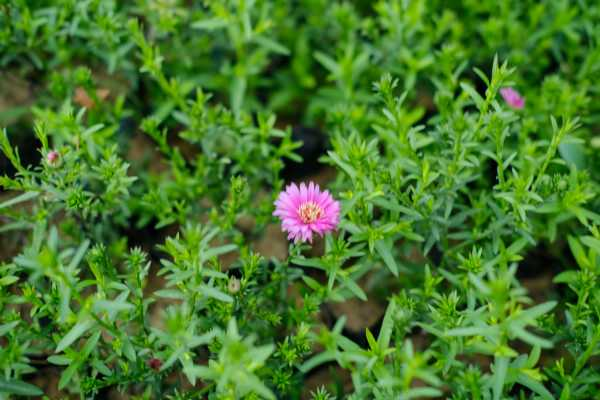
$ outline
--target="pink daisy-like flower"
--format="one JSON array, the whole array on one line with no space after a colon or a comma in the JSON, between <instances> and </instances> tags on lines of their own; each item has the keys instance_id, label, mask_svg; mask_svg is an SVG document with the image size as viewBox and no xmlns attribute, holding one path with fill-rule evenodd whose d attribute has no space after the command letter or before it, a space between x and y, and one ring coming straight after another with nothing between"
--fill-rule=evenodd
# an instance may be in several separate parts
<instances>
[{"instance_id":1,"label":"pink daisy-like flower","mask_svg":"<svg viewBox=\"0 0 600 400\"><path fill-rule=\"evenodd\" d=\"M311 182L307 187L305 183L301 183L299 187L293 183L288 186L285 191L281 192L278 198L275 202L276 209L273 214L281 219L282 223L282 230L288 232L288 239L293 239L296 243L300 241L308 241L312 243L313 231L321 236L325 233L336 229L339 222L340 206L338 201L334 200L328 191L321 191L318 185Z\"/></svg>"},{"instance_id":2,"label":"pink daisy-like flower","mask_svg":"<svg viewBox=\"0 0 600 400\"><path fill-rule=\"evenodd\" d=\"M525 104L525 99L521 96L519 92L514 89L510 87L502 88L501 87L500 92L503 98L509 106L515 109L522 109Z\"/></svg>"}]
</instances>

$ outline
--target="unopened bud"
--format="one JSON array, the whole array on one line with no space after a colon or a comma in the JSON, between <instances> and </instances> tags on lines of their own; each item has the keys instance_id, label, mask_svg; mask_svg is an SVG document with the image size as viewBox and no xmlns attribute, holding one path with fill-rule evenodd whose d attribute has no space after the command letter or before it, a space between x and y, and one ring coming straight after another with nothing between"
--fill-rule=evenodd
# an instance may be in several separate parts
<instances>
[{"instance_id":1,"label":"unopened bud","mask_svg":"<svg viewBox=\"0 0 600 400\"><path fill-rule=\"evenodd\" d=\"M237 278L233 277L232 276L229 280L228 287L229 292L233 294L239 292L240 288L240 282Z\"/></svg>"},{"instance_id":2,"label":"unopened bud","mask_svg":"<svg viewBox=\"0 0 600 400\"><path fill-rule=\"evenodd\" d=\"M46 160L49 165L52 166L57 166L60 162L60 155L57 151L53 150L49 152L48 152L46 156Z\"/></svg>"},{"instance_id":3,"label":"unopened bud","mask_svg":"<svg viewBox=\"0 0 600 400\"><path fill-rule=\"evenodd\" d=\"M156 371L160 370L161 366L162 366L162 362L161 360L156 358L151 358L153 359L148 360L148 366L154 370Z\"/></svg>"}]
</instances>

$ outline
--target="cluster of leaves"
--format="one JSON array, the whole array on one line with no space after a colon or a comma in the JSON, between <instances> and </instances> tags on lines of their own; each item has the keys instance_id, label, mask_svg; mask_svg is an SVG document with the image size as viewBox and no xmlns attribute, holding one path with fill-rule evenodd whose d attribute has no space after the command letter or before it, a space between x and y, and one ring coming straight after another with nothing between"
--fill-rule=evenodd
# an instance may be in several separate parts
<instances>
[{"instance_id":1,"label":"cluster of leaves","mask_svg":"<svg viewBox=\"0 0 600 400\"><path fill-rule=\"evenodd\" d=\"M29 82L29 105L1 110L0 148L8 166L0 178L0 237L5 245L0 256L0 398L39 395L50 389L87 398L103 398L116 389L137 398L208 399L336 398L532 398L588 399L600 396L600 371L593 361L600 353L600 261L599 146L600 106L591 99L600 93L600 4L568 1L355 1L301 0L293 3L262 0L209 1L194 6L182 1L93 1L0 1L0 65L12 77ZM273 218L273 200L284 185L283 168L300 163L302 148L290 125L318 127L330 144L320 161L337 172L329 187L342 204L340 229L322 239L323 250L290 244L285 258L259 252ZM332 303L379 300L386 310L379 323L350 338L344 315L331 322L324 316ZM526 108L515 111L501 100L500 88L514 85L526 98ZM311 393L301 389L327 367L351 385L333 379ZM530 273L549 281L541 296L532 294ZM59 371L58 383L39 381L42 370ZM22 145L23 140L39 154L32 159Z\"/></svg>"}]
</instances>

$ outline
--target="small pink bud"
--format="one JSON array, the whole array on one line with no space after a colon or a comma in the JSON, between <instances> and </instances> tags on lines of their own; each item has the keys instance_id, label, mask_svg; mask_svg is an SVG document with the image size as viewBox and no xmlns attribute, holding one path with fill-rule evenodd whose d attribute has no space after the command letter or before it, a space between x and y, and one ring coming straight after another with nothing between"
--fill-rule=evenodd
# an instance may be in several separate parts
<instances>
[{"instance_id":1,"label":"small pink bud","mask_svg":"<svg viewBox=\"0 0 600 400\"><path fill-rule=\"evenodd\" d=\"M514 89L510 87L500 89L500 93L503 98L508 105L512 108L516 109L520 109L524 108L525 103L525 99L521 96L519 92Z\"/></svg>"},{"instance_id":2,"label":"small pink bud","mask_svg":"<svg viewBox=\"0 0 600 400\"><path fill-rule=\"evenodd\" d=\"M52 166L56 166L59 162L60 160L60 156L58 152L53 150L49 152L46 157L47 163Z\"/></svg>"}]
</instances>

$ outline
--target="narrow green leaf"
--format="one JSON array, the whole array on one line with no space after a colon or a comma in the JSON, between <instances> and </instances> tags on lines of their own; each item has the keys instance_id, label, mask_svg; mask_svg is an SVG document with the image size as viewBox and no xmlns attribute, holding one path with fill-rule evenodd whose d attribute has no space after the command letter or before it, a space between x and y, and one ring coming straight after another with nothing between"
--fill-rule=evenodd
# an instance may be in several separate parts
<instances>
[{"instance_id":1,"label":"narrow green leaf","mask_svg":"<svg viewBox=\"0 0 600 400\"><path fill-rule=\"evenodd\" d=\"M185 300L185 296L184 295L181 291L173 289L161 289L163 290L158 290L154 292L155 295L162 298L174 299L181 300Z\"/></svg>"},{"instance_id":2,"label":"narrow green leaf","mask_svg":"<svg viewBox=\"0 0 600 400\"><path fill-rule=\"evenodd\" d=\"M258 44L274 53L285 55L290 55L290 50L283 45L271 39L264 36L254 36L253 40Z\"/></svg>"},{"instance_id":3,"label":"narrow green leaf","mask_svg":"<svg viewBox=\"0 0 600 400\"><path fill-rule=\"evenodd\" d=\"M55 352L58 353L62 351L69 346L80 337L89 329L95 324L92 320L84 320L86 321L81 321L74 325L72 329L66 334L58 344Z\"/></svg>"},{"instance_id":4,"label":"narrow green leaf","mask_svg":"<svg viewBox=\"0 0 600 400\"><path fill-rule=\"evenodd\" d=\"M339 72L339 67L335 60L334 60L330 57L324 53L322 52L317 51L314 55L315 59L322 65L331 73L335 75Z\"/></svg>"},{"instance_id":5,"label":"narrow green leaf","mask_svg":"<svg viewBox=\"0 0 600 400\"><path fill-rule=\"evenodd\" d=\"M533 320L547 313L555 307L557 303L556 301L550 301L531 307L521 312L521 314L517 316L516 320L528 319Z\"/></svg>"},{"instance_id":6,"label":"narrow green leaf","mask_svg":"<svg viewBox=\"0 0 600 400\"><path fill-rule=\"evenodd\" d=\"M327 351L320 353L309 359L303 364L298 368L301 372L305 373L320 365L325 363L336 359L336 353L332 351Z\"/></svg>"},{"instance_id":7,"label":"narrow green leaf","mask_svg":"<svg viewBox=\"0 0 600 400\"><path fill-rule=\"evenodd\" d=\"M65 365L69 365L72 361L71 359L65 356L61 355L52 355L47 358L47 361L52 364L57 365L61 365L61 366Z\"/></svg>"},{"instance_id":8,"label":"narrow green leaf","mask_svg":"<svg viewBox=\"0 0 600 400\"><path fill-rule=\"evenodd\" d=\"M375 198L371 201L376 205L383 208L413 217L416 219L422 219L422 216L418 212L407 207L402 206L388 199L380 197Z\"/></svg>"},{"instance_id":9,"label":"narrow green leaf","mask_svg":"<svg viewBox=\"0 0 600 400\"><path fill-rule=\"evenodd\" d=\"M553 278L553 282L556 283L573 283L577 281L579 275L577 271L569 270L571 271L565 271L560 273Z\"/></svg>"},{"instance_id":10,"label":"narrow green leaf","mask_svg":"<svg viewBox=\"0 0 600 400\"><path fill-rule=\"evenodd\" d=\"M227 21L221 18L212 18L194 22L191 25L192 28L201 30L205 30L209 31L218 29L223 28L227 26Z\"/></svg>"},{"instance_id":11,"label":"narrow green leaf","mask_svg":"<svg viewBox=\"0 0 600 400\"><path fill-rule=\"evenodd\" d=\"M429 387L423 387L421 388L412 388L408 390L404 394L401 398L406 399L420 399L428 397L438 397L442 396L442 392L437 389Z\"/></svg>"},{"instance_id":12,"label":"narrow green leaf","mask_svg":"<svg viewBox=\"0 0 600 400\"><path fill-rule=\"evenodd\" d=\"M356 177L356 170L349 164L341 160L337 154L331 151L328 151L328 156L353 179L357 178Z\"/></svg>"},{"instance_id":13,"label":"narrow green leaf","mask_svg":"<svg viewBox=\"0 0 600 400\"><path fill-rule=\"evenodd\" d=\"M391 250L383 240L378 240L380 241L375 242L375 248L378 253L382 258L387 266L390 270L394 276L398 276L398 267L396 263L395 259L391 253Z\"/></svg>"},{"instance_id":14,"label":"narrow green leaf","mask_svg":"<svg viewBox=\"0 0 600 400\"><path fill-rule=\"evenodd\" d=\"M553 400L555 397L545 388L543 384L534 380L527 375L523 373L519 373L517 376L516 381L522 385L527 387L537 394L541 396L542 399L547 400Z\"/></svg>"},{"instance_id":15,"label":"narrow green leaf","mask_svg":"<svg viewBox=\"0 0 600 400\"><path fill-rule=\"evenodd\" d=\"M2 203L0 203L0 209L5 208L24 202L28 201L38 196L40 192L35 192L29 191L31 192L25 192Z\"/></svg>"},{"instance_id":16,"label":"narrow green leaf","mask_svg":"<svg viewBox=\"0 0 600 400\"><path fill-rule=\"evenodd\" d=\"M241 110L245 95L247 83L246 78L242 76L234 76L231 83L230 88L230 94L231 108L237 116Z\"/></svg>"},{"instance_id":17,"label":"narrow green leaf","mask_svg":"<svg viewBox=\"0 0 600 400\"><path fill-rule=\"evenodd\" d=\"M582 170L586 168L587 162L585 148L582 144L578 143L566 142L561 142L558 147L559 153L564 160L571 164L574 164L578 170Z\"/></svg>"},{"instance_id":18,"label":"narrow green leaf","mask_svg":"<svg viewBox=\"0 0 600 400\"><path fill-rule=\"evenodd\" d=\"M291 260L292 265L293 264L297 264L296 265L315 268L325 270L326 266L320 258L306 258L296 257Z\"/></svg>"},{"instance_id":19,"label":"narrow green leaf","mask_svg":"<svg viewBox=\"0 0 600 400\"><path fill-rule=\"evenodd\" d=\"M44 394L42 390L36 386L16 379L8 380L0 376L0 393L11 394L22 396L41 396Z\"/></svg>"},{"instance_id":20,"label":"narrow green leaf","mask_svg":"<svg viewBox=\"0 0 600 400\"><path fill-rule=\"evenodd\" d=\"M234 244L228 244L222 246L211 248L202 253L201 254L203 260L207 260L220 255L228 253L237 249L237 246Z\"/></svg>"},{"instance_id":21,"label":"narrow green leaf","mask_svg":"<svg viewBox=\"0 0 600 400\"><path fill-rule=\"evenodd\" d=\"M494 364L494 374L492 378L492 382L493 400L501 400L502 396L504 384L506 380L506 376L509 362L509 358L505 357L496 357Z\"/></svg>"},{"instance_id":22,"label":"narrow green leaf","mask_svg":"<svg viewBox=\"0 0 600 400\"><path fill-rule=\"evenodd\" d=\"M16 276L12 275L9 275L2 278L0 278L0 286L8 286L18 281L20 279Z\"/></svg>"},{"instance_id":23,"label":"narrow green leaf","mask_svg":"<svg viewBox=\"0 0 600 400\"><path fill-rule=\"evenodd\" d=\"M233 298L227 294L224 293L213 287L206 285L200 285L200 291L207 296L224 302L231 303L233 302Z\"/></svg>"},{"instance_id":24,"label":"narrow green leaf","mask_svg":"<svg viewBox=\"0 0 600 400\"><path fill-rule=\"evenodd\" d=\"M345 286L357 297L361 300L365 301L367 300L367 296L365 292L361 289L359 285L355 283L352 279L345 279L344 282Z\"/></svg>"},{"instance_id":25,"label":"narrow green leaf","mask_svg":"<svg viewBox=\"0 0 600 400\"><path fill-rule=\"evenodd\" d=\"M600 240L597 239L591 236L582 236L584 237L580 237L581 242L595 251L597 255L600 255Z\"/></svg>"},{"instance_id":26,"label":"narrow green leaf","mask_svg":"<svg viewBox=\"0 0 600 400\"><path fill-rule=\"evenodd\" d=\"M378 344L381 349L385 349L389 347L390 340L394 325L394 317L396 304L393 298L388 305L387 310L386 310L378 338Z\"/></svg>"},{"instance_id":27,"label":"narrow green leaf","mask_svg":"<svg viewBox=\"0 0 600 400\"><path fill-rule=\"evenodd\" d=\"M69 262L68 270L73 271L79 264L83 258L90 244L90 240L84 240L86 241L82 242L78 249L76 254L72 258L70 264Z\"/></svg>"},{"instance_id":28,"label":"narrow green leaf","mask_svg":"<svg viewBox=\"0 0 600 400\"><path fill-rule=\"evenodd\" d=\"M567 236L568 243L572 253L576 260L578 265L583 268L584 267L589 267L589 262L583 249L577 238L572 236Z\"/></svg>"},{"instance_id":29,"label":"narrow green leaf","mask_svg":"<svg viewBox=\"0 0 600 400\"><path fill-rule=\"evenodd\" d=\"M526 330L520 327L516 326L509 327L516 337L517 337L523 341L533 346L536 346L542 348L552 348L553 344L552 342L542 338L530 333Z\"/></svg>"},{"instance_id":30,"label":"narrow green leaf","mask_svg":"<svg viewBox=\"0 0 600 400\"><path fill-rule=\"evenodd\" d=\"M16 327L19 323L19 321L15 321L1 325L0 326L0 337L5 335L5 334L9 332Z\"/></svg>"},{"instance_id":31,"label":"narrow green leaf","mask_svg":"<svg viewBox=\"0 0 600 400\"><path fill-rule=\"evenodd\" d=\"M456 328L448 330L443 334L446 336L458 336L456 337L465 336L484 336L490 334L492 334L496 332L498 328L496 327L485 325L480 326L474 326L470 327Z\"/></svg>"},{"instance_id":32,"label":"narrow green leaf","mask_svg":"<svg viewBox=\"0 0 600 400\"><path fill-rule=\"evenodd\" d=\"M98 312L104 311L107 312L119 312L133 309L135 306L125 301L101 300L96 300L94 303L93 309Z\"/></svg>"},{"instance_id":33,"label":"narrow green leaf","mask_svg":"<svg viewBox=\"0 0 600 400\"><path fill-rule=\"evenodd\" d=\"M483 109L484 100L482 97L473 87L466 83L461 83L460 85L462 89L466 92L473 101L479 110Z\"/></svg>"},{"instance_id":34,"label":"narrow green leaf","mask_svg":"<svg viewBox=\"0 0 600 400\"><path fill-rule=\"evenodd\" d=\"M76 372L79 366L78 363L71 363L68 368L64 370L59 381L58 387L60 391L61 390L70 382L73 376Z\"/></svg>"}]
</instances>

